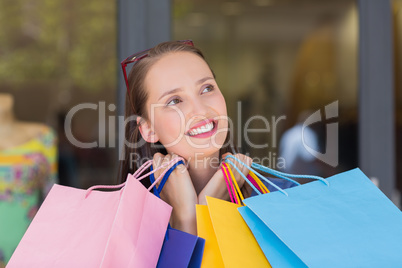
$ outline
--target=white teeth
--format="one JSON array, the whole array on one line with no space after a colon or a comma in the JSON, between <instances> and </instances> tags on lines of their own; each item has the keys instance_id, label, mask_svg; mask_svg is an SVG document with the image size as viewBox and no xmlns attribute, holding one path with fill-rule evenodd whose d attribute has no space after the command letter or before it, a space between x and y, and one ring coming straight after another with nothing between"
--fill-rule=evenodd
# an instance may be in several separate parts
<instances>
[{"instance_id":1,"label":"white teeth","mask_svg":"<svg viewBox=\"0 0 402 268\"><path fill-rule=\"evenodd\" d=\"M208 132L212 130L214 125L213 122L211 122L207 124L195 129L193 129L189 131L189 135L192 136Z\"/></svg>"}]
</instances>

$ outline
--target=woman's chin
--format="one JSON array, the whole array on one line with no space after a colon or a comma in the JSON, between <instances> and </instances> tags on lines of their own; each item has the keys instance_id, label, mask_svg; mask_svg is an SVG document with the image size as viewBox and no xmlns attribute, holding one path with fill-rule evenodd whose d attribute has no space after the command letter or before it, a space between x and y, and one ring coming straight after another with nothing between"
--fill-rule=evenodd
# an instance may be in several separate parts
<instances>
[{"instance_id":1,"label":"woman's chin","mask_svg":"<svg viewBox=\"0 0 402 268\"><path fill-rule=\"evenodd\" d=\"M188 161L192 161L192 159L198 160L198 159L210 157L219 157L219 153L220 149L224 146L227 133L222 132L210 138L202 139L196 139L186 135L186 138L180 142L171 147L167 148L168 152L172 152L182 157Z\"/></svg>"},{"instance_id":2,"label":"woman's chin","mask_svg":"<svg viewBox=\"0 0 402 268\"><path fill-rule=\"evenodd\" d=\"M168 149L168 152L172 152L182 157L187 161L192 161L190 162L197 161L203 161L203 159L208 158L212 158L214 157L219 158L219 152L222 146L216 146L218 147L213 146L209 146L207 147L199 148L193 147L195 148L188 148L185 150L180 150Z\"/></svg>"}]
</instances>

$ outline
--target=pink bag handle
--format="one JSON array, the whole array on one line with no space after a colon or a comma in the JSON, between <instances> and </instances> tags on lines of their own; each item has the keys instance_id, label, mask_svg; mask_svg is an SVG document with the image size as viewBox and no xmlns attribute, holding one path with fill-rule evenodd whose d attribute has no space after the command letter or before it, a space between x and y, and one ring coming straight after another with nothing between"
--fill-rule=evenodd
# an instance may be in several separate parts
<instances>
[{"instance_id":1,"label":"pink bag handle","mask_svg":"<svg viewBox=\"0 0 402 268\"><path fill-rule=\"evenodd\" d=\"M228 164L223 162L222 165L226 171L226 177L228 180L229 181L233 196L234 200L233 204L234 203L237 204L242 205L243 197L238 186L233 174Z\"/></svg>"},{"instance_id":2,"label":"pink bag handle","mask_svg":"<svg viewBox=\"0 0 402 268\"><path fill-rule=\"evenodd\" d=\"M165 170L155 181L148 189L149 192L161 179L162 179L165 174L173 165L179 161L183 160L184 162L184 159L180 157L176 157L170 161L149 172L141 177L137 178L137 180L141 180L146 177L153 173L162 168L167 167ZM118 185L96 185L91 187L87 189L85 196L86 199L92 190L99 189L117 189L121 188L125 186L126 182L124 182ZM145 170L151 165L152 165L153 160L149 160L143 164L134 174L128 174L128 178L130 176L134 178L140 174Z\"/></svg>"},{"instance_id":3,"label":"pink bag handle","mask_svg":"<svg viewBox=\"0 0 402 268\"><path fill-rule=\"evenodd\" d=\"M264 192L255 180L250 174L251 173L247 174L247 177L250 182L258 189L260 193L264 193Z\"/></svg>"},{"instance_id":4,"label":"pink bag handle","mask_svg":"<svg viewBox=\"0 0 402 268\"><path fill-rule=\"evenodd\" d=\"M185 162L185 160L181 157L177 157L167 163L164 164L151 171L144 175L138 178L138 180L142 180L143 178L147 177L151 174L155 173L158 170L162 168L166 167L166 168L163 172L148 189L149 192L164 176L169 170L172 166L174 166L177 162L181 161Z\"/></svg>"},{"instance_id":5,"label":"pink bag handle","mask_svg":"<svg viewBox=\"0 0 402 268\"><path fill-rule=\"evenodd\" d=\"M225 181L227 187L231 202L234 203L235 203L235 202L232 195L233 194L233 190L234 190L232 185L231 182L229 186L230 179L228 179L228 178L225 171L226 168L221 165L221 168Z\"/></svg>"},{"instance_id":6,"label":"pink bag handle","mask_svg":"<svg viewBox=\"0 0 402 268\"><path fill-rule=\"evenodd\" d=\"M153 160L151 159L147 161L140 167L139 167L133 175L134 177L138 177L138 175L139 175L151 165L152 165Z\"/></svg>"}]
</instances>

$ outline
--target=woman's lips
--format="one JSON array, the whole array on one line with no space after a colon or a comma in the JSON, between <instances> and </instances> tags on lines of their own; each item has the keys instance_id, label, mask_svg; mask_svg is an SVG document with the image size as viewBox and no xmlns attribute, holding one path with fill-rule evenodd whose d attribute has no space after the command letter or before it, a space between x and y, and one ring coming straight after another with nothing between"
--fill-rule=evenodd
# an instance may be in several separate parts
<instances>
[{"instance_id":1,"label":"woman's lips","mask_svg":"<svg viewBox=\"0 0 402 268\"><path fill-rule=\"evenodd\" d=\"M201 122L195 125L189 130L186 133L187 136L198 138L206 138L212 136L217 130L218 121L212 119L208 119Z\"/></svg>"}]
</instances>

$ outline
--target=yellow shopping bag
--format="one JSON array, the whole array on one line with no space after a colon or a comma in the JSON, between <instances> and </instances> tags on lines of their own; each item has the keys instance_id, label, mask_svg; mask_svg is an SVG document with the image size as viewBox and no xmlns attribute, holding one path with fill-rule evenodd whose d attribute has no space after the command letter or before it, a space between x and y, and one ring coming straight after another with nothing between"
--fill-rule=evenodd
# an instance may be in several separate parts
<instances>
[{"instance_id":1,"label":"yellow shopping bag","mask_svg":"<svg viewBox=\"0 0 402 268\"><path fill-rule=\"evenodd\" d=\"M208 206L208 209L221 254L225 267L271 267L249 228L241 216L237 209L240 205L232 203L222 200L210 197L206 197Z\"/></svg>"},{"instance_id":2,"label":"yellow shopping bag","mask_svg":"<svg viewBox=\"0 0 402 268\"><path fill-rule=\"evenodd\" d=\"M205 244L203 261L202 262L202 267L271 267L249 228L237 210L241 205L206 196L207 206L197 205L197 223L198 235L206 240ZM234 179L232 174L228 176L231 172L229 167L224 164L225 169L223 169L225 176L230 177L230 184L235 190L232 192L237 195L238 202L243 198Z\"/></svg>"},{"instance_id":3,"label":"yellow shopping bag","mask_svg":"<svg viewBox=\"0 0 402 268\"><path fill-rule=\"evenodd\" d=\"M204 251L203 256L201 267L209 268L210 267L214 267L218 268L225 267L222 258L216 238L209 213L207 205L196 205L196 209L197 227L198 236L205 239Z\"/></svg>"}]
</instances>

